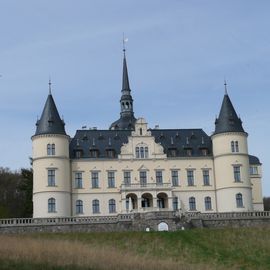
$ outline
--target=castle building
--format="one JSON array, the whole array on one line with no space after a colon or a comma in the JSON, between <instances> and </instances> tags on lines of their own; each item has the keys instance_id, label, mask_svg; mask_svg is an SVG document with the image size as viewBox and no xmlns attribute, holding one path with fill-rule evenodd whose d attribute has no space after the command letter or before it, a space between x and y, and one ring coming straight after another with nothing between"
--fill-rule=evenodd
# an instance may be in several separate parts
<instances>
[{"instance_id":1,"label":"castle building","mask_svg":"<svg viewBox=\"0 0 270 270\"><path fill-rule=\"evenodd\" d=\"M261 164L258 158L249 154L247 139L248 135L243 128L241 119L237 115L227 92L225 83L225 93L219 115L215 122L215 131L210 137L201 129L171 129L149 128L145 119L141 118L136 119L133 111L133 102L129 81L126 57L124 51L123 66L123 77L120 104L121 111L119 119L110 125L109 130L88 129L78 129L73 139L66 134L64 121L60 117L50 89L42 114L36 125L36 133L32 136L33 150L33 169L34 173L33 188L33 200L34 210L33 217L102 216L116 215L120 213L129 213L166 210L197 211L204 213L263 210L263 205L261 185Z\"/></svg>"}]
</instances>

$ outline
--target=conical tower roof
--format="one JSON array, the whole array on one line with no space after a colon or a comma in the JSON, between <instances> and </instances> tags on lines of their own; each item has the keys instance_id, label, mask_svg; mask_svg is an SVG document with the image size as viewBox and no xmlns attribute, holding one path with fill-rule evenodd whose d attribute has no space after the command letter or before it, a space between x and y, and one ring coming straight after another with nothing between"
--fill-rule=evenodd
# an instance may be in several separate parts
<instances>
[{"instance_id":1,"label":"conical tower roof","mask_svg":"<svg viewBox=\"0 0 270 270\"><path fill-rule=\"evenodd\" d=\"M220 112L218 117L215 122L215 130L214 134L216 134L228 132L241 132L245 133L244 129L243 128L241 119L238 117L236 112L231 101L227 92L226 90L223 100ZM225 86L226 88L226 83Z\"/></svg>"},{"instance_id":2,"label":"conical tower roof","mask_svg":"<svg viewBox=\"0 0 270 270\"><path fill-rule=\"evenodd\" d=\"M41 117L37 122L36 125L37 126L35 135L48 134L59 134L66 135L65 128L65 124L63 120L60 117L56 106L52 95L50 91L45 104Z\"/></svg>"}]
</instances>

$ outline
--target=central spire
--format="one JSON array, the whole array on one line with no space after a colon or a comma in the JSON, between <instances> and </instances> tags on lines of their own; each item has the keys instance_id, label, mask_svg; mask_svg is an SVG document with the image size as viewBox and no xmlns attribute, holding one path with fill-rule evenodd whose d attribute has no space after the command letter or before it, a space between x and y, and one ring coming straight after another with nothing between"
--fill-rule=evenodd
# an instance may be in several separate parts
<instances>
[{"instance_id":1,"label":"central spire","mask_svg":"<svg viewBox=\"0 0 270 270\"><path fill-rule=\"evenodd\" d=\"M135 126L134 127L136 119L134 116L133 107L133 100L131 95L131 91L129 81L127 64L126 55L125 43L128 39L123 38L123 67L122 82L122 86L120 104L121 111L120 114L120 119L111 124L110 129L124 129L133 130Z\"/></svg>"}]
</instances>

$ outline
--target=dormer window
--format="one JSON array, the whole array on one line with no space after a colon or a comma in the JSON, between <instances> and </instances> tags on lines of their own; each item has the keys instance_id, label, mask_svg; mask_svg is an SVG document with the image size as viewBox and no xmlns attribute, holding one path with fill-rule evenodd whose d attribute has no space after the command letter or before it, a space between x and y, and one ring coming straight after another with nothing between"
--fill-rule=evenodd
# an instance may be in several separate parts
<instances>
[{"instance_id":1,"label":"dormer window","mask_svg":"<svg viewBox=\"0 0 270 270\"><path fill-rule=\"evenodd\" d=\"M82 150L76 150L75 153L75 157L78 158L82 158L82 154L83 154Z\"/></svg>"},{"instance_id":2,"label":"dormer window","mask_svg":"<svg viewBox=\"0 0 270 270\"><path fill-rule=\"evenodd\" d=\"M96 149L91 149L90 152L90 158L98 158L98 150Z\"/></svg>"},{"instance_id":3,"label":"dormer window","mask_svg":"<svg viewBox=\"0 0 270 270\"><path fill-rule=\"evenodd\" d=\"M177 155L177 149L175 148L169 148L168 151L168 156L171 157L176 157Z\"/></svg>"},{"instance_id":4,"label":"dormer window","mask_svg":"<svg viewBox=\"0 0 270 270\"><path fill-rule=\"evenodd\" d=\"M108 158L114 158L115 156L115 150L113 149L107 149L106 152Z\"/></svg>"},{"instance_id":5,"label":"dormer window","mask_svg":"<svg viewBox=\"0 0 270 270\"><path fill-rule=\"evenodd\" d=\"M188 148L190 149L186 149L186 152L187 156L192 156L192 149Z\"/></svg>"},{"instance_id":6,"label":"dormer window","mask_svg":"<svg viewBox=\"0 0 270 270\"><path fill-rule=\"evenodd\" d=\"M201 152L203 156L207 156L208 154L208 149L207 148L203 148L202 147Z\"/></svg>"}]
</instances>

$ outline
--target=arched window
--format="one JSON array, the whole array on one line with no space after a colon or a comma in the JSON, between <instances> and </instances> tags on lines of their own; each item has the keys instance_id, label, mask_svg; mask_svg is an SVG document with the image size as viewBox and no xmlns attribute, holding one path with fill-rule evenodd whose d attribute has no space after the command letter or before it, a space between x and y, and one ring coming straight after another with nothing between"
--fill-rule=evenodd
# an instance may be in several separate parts
<instances>
[{"instance_id":1,"label":"arched window","mask_svg":"<svg viewBox=\"0 0 270 270\"><path fill-rule=\"evenodd\" d=\"M56 200L53 198L49 198L48 201L48 212L51 213L56 212Z\"/></svg>"},{"instance_id":2,"label":"arched window","mask_svg":"<svg viewBox=\"0 0 270 270\"><path fill-rule=\"evenodd\" d=\"M239 146L238 141L235 141L235 152L239 152Z\"/></svg>"},{"instance_id":3,"label":"arched window","mask_svg":"<svg viewBox=\"0 0 270 270\"><path fill-rule=\"evenodd\" d=\"M208 210L212 210L211 197L205 197L205 210L207 211Z\"/></svg>"},{"instance_id":4,"label":"arched window","mask_svg":"<svg viewBox=\"0 0 270 270\"><path fill-rule=\"evenodd\" d=\"M96 199L92 201L92 207L93 213L100 213L99 200Z\"/></svg>"},{"instance_id":5,"label":"arched window","mask_svg":"<svg viewBox=\"0 0 270 270\"><path fill-rule=\"evenodd\" d=\"M81 200L76 200L76 214L82 214L83 212L83 201Z\"/></svg>"},{"instance_id":6,"label":"arched window","mask_svg":"<svg viewBox=\"0 0 270 270\"><path fill-rule=\"evenodd\" d=\"M51 147L51 155L55 155L55 144L52 144Z\"/></svg>"},{"instance_id":7,"label":"arched window","mask_svg":"<svg viewBox=\"0 0 270 270\"><path fill-rule=\"evenodd\" d=\"M235 153L233 152L235 152L235 146L234 141L231 141L231 152Z\"/></svg>"},{"instance_id":8,"label":"arched window","mask_svg":"<svg viewBox=\"0 0 270 270\"><path fill-rule=\"evenodd\" d=\"M109 202L109 213L115 213L116 211L116 204L114 199L110 199Z\"/></svg>"},{"instance_id":9,"label":"arched window","mask_svg":"<svg viewBox=\"0 0 270 270\"><path fill-rule=\"evenodd\" d=\"M47 144L47 155L51 155L51 144Z\"/></svg>"},{"instance_id":10,"label":"arched window","mask_svg":"<svg viewBox=\"0 0 270 270\"><path fill-rule=\"evenodd\" d=\"M190 197L189 200L189 205L190 211L195 211L196 209L196 202L194 197Z\"/></svg>"},{"instance_id":11,"label":"arched window","mask_svg":"<svg viewBox=\"0 0 270 270\"><path fill-rule=\"evenodd\" d=\"M143 158L141 159L145 158L148 158L149 156L149 151L147 146L139 146L141 147L137 147L135 148L136 158Z\"/></svg>"},{"instance_id":12,"label":"arched window","mask_svg":"<svg viewBox=\"0 0 270 270\"><path fill-rule=\"evenodd\" d=\"M243 208L243 198L241 193L237 193L239 194L236 194L236 204L237 208Z\"/></svg>"}]
</instances>

